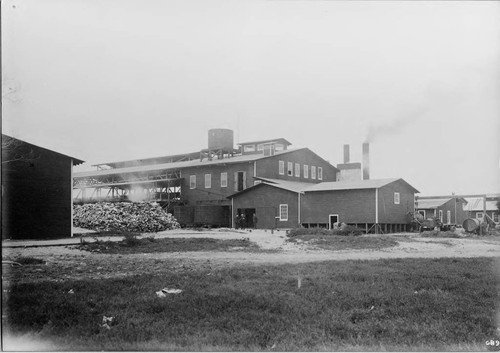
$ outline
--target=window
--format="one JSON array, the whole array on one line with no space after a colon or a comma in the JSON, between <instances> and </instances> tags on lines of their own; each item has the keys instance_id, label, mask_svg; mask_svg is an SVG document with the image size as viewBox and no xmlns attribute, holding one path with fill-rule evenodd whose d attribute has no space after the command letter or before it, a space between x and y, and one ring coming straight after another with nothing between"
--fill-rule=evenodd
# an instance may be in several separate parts
<instances>
[{"instance_id":1,"label":"window","mask_svg":"<svg viewBox=\"0 0 500 353\"><path fill-rule=\"evenodd\" d=\"M293 176L293 164L292 162L288 162L288 176Z\"/></svg>"},{"instance_id":2,"label":"window","mask_svg":"<svg viewBox=\"0 0 500 353\"><path fill-rule=\"evenodd\" d=\"M246 172L242 171L240 172L235 172L234 175L234 190L238 192L243 190L246 189Z\"/></svg>"},{"instance_id":3,"label":"window","mask_svg":"<svg viewBox=\"0 0 500 353\"><path fill-rule=\"evenodd\" d=\"M275 154L275 146L272 144L265 144L264 147L264 156L270 156Z\"/></svg>"},{"instance_id":4,"label":"window","mask_svg":"<svg viewBox=\"0 0 500 353\"><path fill-rule=\"evenodd\" d=\"M279 218L280 216L280 221L288 221L288 204L280 204L280 213Z\"/></svg>"},{"instance_id":5,"label":"window","mask_svg":"<svg viewBox=\"0 0 500 353\"><path fill-rule=\"evenodd\" d=\"M264 149L264 145L262 144L258 144L257 147L258 152L259 151L263 151Z\"/></svg>"},{"instance_id":6,"label":"window","mask_svg":"<svg viewBox=\"0 0 500 353\"><path fill-rule=\"evenodd\" d=\"M482 218L483 218L483 212L477 212L476 214L476 218L479 218L477 219Z\"/></svg>"},{"instance_id":7,"label":"window","mask_svg":"<svg viewBox=\"0 0 500 353\"><path fill-rule=\"evenodd\" d=\"M223 172L222 174L221 172L221 187L227 187L227 172Z\"/></svg>"},{"instance_id":8,"label":"window","mask_svg":"<svg viewBox=\"0 0 500 353\"><path fill-rule=\"evenodd\" d=\"M205 188L211 188L211 174L205 174Z\"/></svg>"},{"instance_id":9,"label":"window","mask_svg":"<svg viewBox=\"0 0 500 353\"><path fill-rule=\"evenodd\" d=\"M300 165L299 163L295 163L295 175L296 177L300 177Z\"/></svg>"},{"instance_id":10,"label":"window","mask_svg":"<svg viewBox=\"0 0 500 353\"><path fill-rule=\"evenodd\" d=\"M311 166L311 177L312 179L316 179L316 168L315 166Z\"/></svg>"},{"instance_id":11,"label":"window","mask_svg":"<svg viewBox=\"0 0 500 353\"><path fill-rule=\"evenodd\" d=\"M308 178L309 177L308 173L309 175L309 169L308 165L304 165L303 168L303 172L304 178Z\"/></svg>"},{"instance_id":12,"label":"window","mask_svg":"<svg viewBox=\"0 0 500 353\"><path fill-rule=\"evenodd\" d=\"M443 221L443 210L439 210L439 218L442 223Z\"/></svg>"},{"instance_id":13,"label":"window","mask_svg":"<svg viewBox=\"0 0 500 353\"><path fill-rule=\"evenodd\" d=\"M494 222L498 222L499 220L499 214L497 213L493 213L493 217L492 217Z\"/></svg>"},{"instance_id":14,"label":"window","mask_svg":"<svg viewBox=\"0 0 500 353\"><path fill-rule=\"evenodd\" d=\"M425 220L426 217L426 211L424 210L418 210L418 213L422 215Z\"/></svg>"},{"instance_id":15,"label":"window","mask_svg":"<svg viewBox=\"0 0 500 353\"><path fill-rule=\"evenodd\" d=\"M451 211L449 210L447 210L447 224L451 224Z\"/></svg>"},{"instance_id":16,"label":"window","mask_svg":"<svg viewBox=\"0 0 500 353\"><path fill-rule=\"evenodd\" d=\"M395 192L394 195L394 204L400 204L400 194L399 192Z\"/></svg>"},{"instance_id":17,"label":"window","mask_svg":"<svg viewBox=\"0 0 500 353\"><path fill-rule=\"evenodd\" d=\"M282 144L275 144L275 150L278 151L282 151L284 149L284 145Z\"/></svg>"},{"instance_id":18,"label":"window","mask_svg":"<svg viewBox=\"0 0 500 353\"><path fill-rule=\"evenodd\" d=\"M323 178L323 172L322 167L318 167L318 180L322 180Z\"/></svg>"},{"instance_id":19,"label":"window","mask_svg":"<svg viewBox=\"0 0 500 353\"><path fill-rule=\"evenodd\" d=\"M191 175L190 178L190 189L195 189L196 187L196 175Z\"/></svg>"},{"instance_id":20,"label":"window","mask_svg":"<svg viewBox=\"0 0 500 353\"><path fill-rule=\"evenodd\" d=\"M280 175L284 175L284 161L279 161L279 173Z\"/></svg>"},{"instance_id":21,"label":"window","mask_svg":"<svg viewBox=\"0 0 500 353\"><path fill-rule=\"evenodd\" d=\"M255 152L255 145L245 145L244 148L244 152Z\"/></svg>"}]
</instances>

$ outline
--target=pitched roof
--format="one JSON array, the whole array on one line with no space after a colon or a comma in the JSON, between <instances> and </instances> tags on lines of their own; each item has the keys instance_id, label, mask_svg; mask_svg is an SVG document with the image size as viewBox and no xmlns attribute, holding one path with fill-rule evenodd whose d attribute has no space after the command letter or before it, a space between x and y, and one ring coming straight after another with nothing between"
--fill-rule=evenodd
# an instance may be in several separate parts
<instances>
[{"instance_id":1,"label":"pitched roof","mask_svg":"<svg viewBox=\"0 0 500 353\"><path fill-rule=\"evenodd\" d=\"M418 199L417 204L418 209L434 209L443 205L451 199Z\"/></svg>"},{"instance_id":2,"label":"pitched roof","mask_svg":"<svg viewBox=\"0 0 500 353\"><path fill-rule=\"evenodd\" d=\"M205 159L201 161L199 160L195 160L167 163L163 163L152 165L146 165L130 167L107 169L74 173L74 178L94 177L132 173L145 173L153 171L166 170L174 170L191 167L200 167L208 165L233 164L234 163L250 162L261 159L273 157L274 156L265 156L262 154L252 154L248 155L244 155L221 159L215 159L211 160ZM275 156L298 151L299 149L291 149L277 152L273 155Z\"/></svg>"},{"instance_id":3,"label":"pitched roof","mask_svg":"<svg viewBox=\"0 0 500 353\"><path fill-rule=\"evenodd\" d=\"M33 144L19 139L8 135L2 134L2 140L7 139L13 139L18 141L24 144L27 144L38 148L44 150L54 153L67 158L72 159L73 166L78 165L84 163L84 161L74 157L57 152L53 150L36 145Z\"/></svg>"},{"instance_id":4,"label":"pitched roof","mask_svg":"<svg viewBox=\"0 0 500 353\"><path fill-rule=\"evenodd\" d=\"M336 191L341 190L364 189L376 189L396 181L400 181L400 180L406 184L416 192L419 192L402 179L378 179L355 181L329 182L323 182L315 184L314 183L300 182L276 179L257 177L254 178L262 181L263 182L229 196L227 197L230 198L253 189L262 185L267 185L297 193L301 193L315 191Z\"/></svg>"},{"instance_id":5,"label":"pitched roof","mask_svg":"<svg viewBox=\"0 0 500 353\"><path fill-rule=\"evenodd\" d=\"M304 192L323 191L353 190L354 189L377 189L379 188L397 181L401 181L411 188L415 192L419 192L415 188L402 179L393 178L389 179L380 179L360 180L348 181L326 182L315 184L303 190Z\"/></svg>"},{"instance_id":6,"label":"pitched roof","mask_svg":"<svg viewBox=\"0 0 500 353\"><path fill-rule=\"evenodd\" d=\"M436 198L428 197L419 197L417 200L418 209L434 209L439 207L443 205L453 199L455 198L453 197L446 198L440 197ZM464 205L467 204L467 200L461 197L457 197L456 200Z\"/></svg>"},{"instance_id":7,"label":"pitched roof","mask_svg":"<svg viewBox=\"0 0 500 353\"><path fill-rule=\"evenodd\" d=\"M285 190L296 193L302 193L302 190L312 183L308 183L291 181L275 179L257 177L253 177L256 179L261 181L261 183L257 184L245 189L228 196L226 198L232 198L239 195L255 189L256 188L264 186L262 185L267 185L273 187Z\"/></svg>"},{"instance_id":8,"label":"pitched roof","mask_svg":"<svg viewBox=\"0 0 500 353\"><path fill-rule=\"evenodd\" d=\"M298 193L301 193L305 188L310 187L312 183L304 182L300 182L284 180L267 178L257 177L254 178L260 180L261 180L269 185L279 188L287 190Z\"/></svg>"}]
</instances>

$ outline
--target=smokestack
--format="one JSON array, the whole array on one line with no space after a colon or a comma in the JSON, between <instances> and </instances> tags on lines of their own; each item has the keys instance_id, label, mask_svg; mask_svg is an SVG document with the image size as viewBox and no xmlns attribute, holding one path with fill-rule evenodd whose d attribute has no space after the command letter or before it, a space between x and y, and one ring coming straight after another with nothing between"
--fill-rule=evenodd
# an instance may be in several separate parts
<instances>
[{"instance_id":1,"label":"smokestack","mask_svg":"<svg viewBox=\"0 0 500 353\"><path fill-rule=\"evenodd\" d=\"M369 144L368 142L364 142L362 146L362 156L363 168L362 172L363 176L363 180L369 180L370 177L369 172Z\"/></svg>"},{"instance_id":2,"label":"smokestack","mask_svg":"<svg viewBox=\"0 0 500 353\"><path fill-rule=\"evenodd\" d=\"M343 147L344 155L344 162L342 163L346 164L349 163L350 159L350 146L347 144L346 143Z\"/></svg>"}]
</instances>

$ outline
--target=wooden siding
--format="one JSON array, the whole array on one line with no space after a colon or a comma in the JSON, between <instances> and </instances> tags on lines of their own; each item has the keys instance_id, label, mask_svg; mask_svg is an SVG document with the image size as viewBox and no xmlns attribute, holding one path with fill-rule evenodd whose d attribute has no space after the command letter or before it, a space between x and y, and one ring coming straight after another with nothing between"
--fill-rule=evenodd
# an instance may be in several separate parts
<instances>
[{"instance_id":1,"label":"wooden siding","mask_svg":"<svg viewBox=\"0 0 500 353\"><path fill-rule=\"evenodd\" d=\"M278 228L294 228L298 226L298 194L293 192L281 189L264 184L260 185L248 191L235 196L233 199L234 204L233 213L233 219L236 217L238 209L251 208L255 208L257 219L257 228L264 229L270 229L275 227L276 224ZM276 221L274 217L279 216L279 208L280 204L288 204L288 221Z\"/></svg>"},{"instance_id":2,"label":"wooden siding","mask_svg":"<svg viewBox=\"0 0 500 353\"><path fill-rule=\"evenodd\" d=\"M242 163L222 165L212 165L204 167L186 168L182 170L181 201L188 205L210 204L217 205L230 205L230 200L226 197L235 193L234 185L235 181L234 172L246 172L246 181L245 188L252 186L254 181L253 177L254 169L253 162L242 162ZM190 189L189 180L191 175L196 175L196 189ZM221 173L227 172L227 187L221 187ZM205 174L211 174L211 188L205 188Z\"/></svg>"},{"instance_id":3,"label":"wooden siding","mask_svg":"<svg viewBox=\"0 0 500 353\"><path fill-rule=\"evenodd\" d=\"M308 182L315 183L329 181L336 181L336 177L337 169L333 166L325 161L315 153L307 149L302 149L281 155L277 155L263 159L257 161L257 177L279 179L302 182ZM323 176L322 180L318 180L318 172L316 169L316 179L311 179L311 166L322 167L323 171ZM284 175L279 175L279 160L284 161ZM293 162L293 172L292 176L289 176L287 166L288 162ZM295 177L295 163L300 163L300 177ZM309 165L309 178L304 178L304 165Z\"/></svg>"},{"instance_id":4,"label":"wooden siding","mask_svg":"<svg viewBox=\"0 0 500 353\"><path fill-rule=\"evenodd\" d=\"M383 224L407 224L409 220L409 216L408 213L414 211L414 193L406 185L406 184L400 181L396 181L380 188L378 194L378 208L379 218L378 223ZM400 197L400 203L395 205L394 198L394 193L399 191Z\"/></svg>"},{"instance_id":5,"label":"wooden siding","mask_svg":"<svg viewBox=\"0 0 500 353\"><path fill-rule=\"evenodd\" d=\"M329 214L339 214L339 222L352 223L375 223L375 189L361 189L359 190L347 190L329 191L307 192L301 196L301 224L310 223L314 224L319 223L329 223Z\"/></svg>"},{"instance_id":6,"label":"wooden siding","mask_svg":"<svg viewBox=\"0 0 500 353\"><path fill-rule=\"evenodd\" d=\"M16 153L27 154L32 151L32 157L25 161L6 162L2 166L2 238L27 239L66 237L71 236L72 222L72 182L71 177L72 159L68 157L24 142L16 148ZM10 151L2 151L3 161L9 160Z\"/></svg>"},{"instance_id":7,"label":"wooden siding","mask_svg":"<svg viewBox=\"0 0 500 353\"><path fill-rule=\"evenodd\" d=\"M340 222L351 223L364 223L373 224L376 220L376 193L375 189L359 189L357 190L343 190L329 191L307 192L301 198L301 223L329 223L329 215L338 213ZM414 195L412 191L403 183L399 182L395 182L378 189L378 224L408 224L408 212L413 211L414 207L413 199ZM394 192L400 192L400 205L394 204Z\"/></svg>"}]
</instances>

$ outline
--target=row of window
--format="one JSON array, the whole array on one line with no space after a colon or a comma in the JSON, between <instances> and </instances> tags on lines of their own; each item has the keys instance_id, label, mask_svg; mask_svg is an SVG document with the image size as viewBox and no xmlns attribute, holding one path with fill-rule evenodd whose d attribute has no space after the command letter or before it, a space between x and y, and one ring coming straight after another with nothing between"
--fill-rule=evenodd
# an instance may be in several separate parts
<instances>
[{"instance_id":1,"label":"row of window","mask_svg":"<svg viewBox=\"0 0 500 353\"><path fill-rule=\"evenodd\" d=\"M304 164L302 169L304 178L309 178L309 169L310 171L310 178L313 179L323 180L323 171L322 167L310 166L310 170L308 165ZM301 165L298 163L288 162L287 167L287 172L288 176L293 176L295 172L295 177L301 177ZM285 161L279 161L279 175L285 175Z\"/></svg>"},{"instance_id":2,"label":"row of window","mask_svg":"<svg viewBox=\"0 0 500 353\"><path fill-rule=\"evenodd\" d=\"M228 180L227 173L228 172L222 172L221 175L220 181L221 187L227 187ZM204 179L204 184L205 188L211 188L211 187L212 181L211 183L212 175L210 174L205 174ZM195 189L196 187L196 175L191 175L190 178L190 189Z\"/></svg>"},{"instance_id":3,"label":"row of window","mask_svg":"<svg viewBox=\"0 0 500 353\"><path fill-rule=\"evenodd\" d=\"M243 191L246 187L246 171L234 172L234 191ZM224 188L228 186L228 172L222 172L220 176L220 188ZM212 187L212 174L204 174L204 186L207 190ZM197 186L197 180L196 175L190 175L189 181L189 185L190 189L195 189Z\"/></svg>"}]
</instances>

